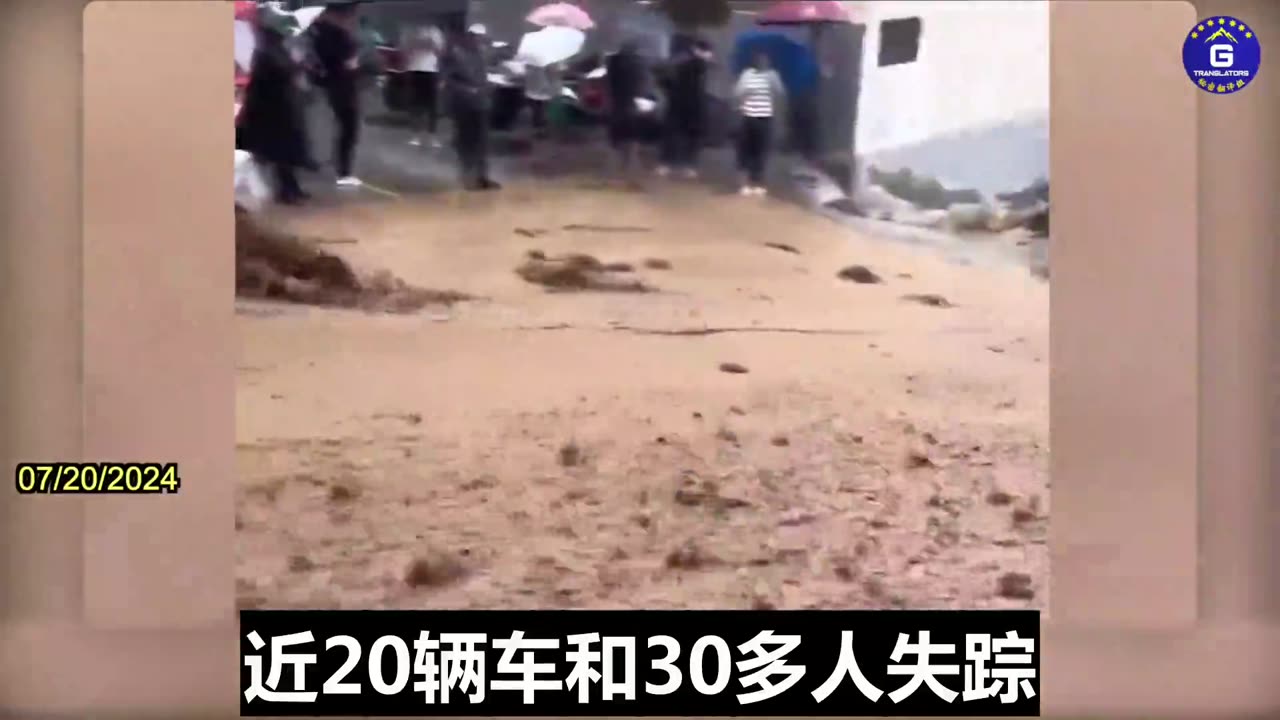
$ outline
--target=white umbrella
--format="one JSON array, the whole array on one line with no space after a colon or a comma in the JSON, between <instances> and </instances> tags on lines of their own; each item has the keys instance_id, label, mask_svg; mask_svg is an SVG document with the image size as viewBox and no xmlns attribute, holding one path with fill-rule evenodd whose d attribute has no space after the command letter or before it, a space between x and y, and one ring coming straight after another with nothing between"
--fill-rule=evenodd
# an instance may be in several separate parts
<instances>
[{"instance_id":1,"label":"white umbrella","mask_svg":"<svg viewBox=\"0 0 1280 720\"><path fill-rule=\"evenodd\" d=\"M567 27L557 26L550 26L523 36L516 53L516 59L534 66L544 67L568 60L578 53L584 45L586 36L582 31Z\"/></svg>"},{"instance_id":2,"label":"white umbrella","mask_svg":"<svg viewBox=\"0 0 1280 720\"><path fill-rule=\"evenodd\" d=\"M250 22L237 19L234 23L235 32L234 37L234 55L236 64L247 73L250 69L253 55L256 44L256 38L254 28Z\"/></svg>"},{"instance_id":3,"label":"white umbrella","mask_svg":"<svg viewBox=\"0 0 1280 720\"><path fill-rule=\"evenodd\" d=\"M299 32L305 31L309 26L323 11L325 7L321 6L319 7L304 7L292 13L298 24Z\"/></svg>"}]
</instances>

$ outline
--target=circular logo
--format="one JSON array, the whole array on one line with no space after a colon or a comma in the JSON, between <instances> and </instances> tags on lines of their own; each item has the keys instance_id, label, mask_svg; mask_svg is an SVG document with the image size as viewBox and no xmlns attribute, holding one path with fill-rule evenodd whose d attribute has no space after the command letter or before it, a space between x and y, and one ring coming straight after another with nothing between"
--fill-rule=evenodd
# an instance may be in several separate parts
<instances>
[{"instance_id":1,"label":"circular logo","mask_svg":"<svg viewBox=\"0 0 1280 720\"><path fill-rule=\"evenodd\" d=\"M1260 44L1253 30L1238 19L1228 16L1219 16L1203 20L1190 30L1185 40L1182 53L1184 66L1191 81L1204 91L1215 94L1227 94L1240 91L1254 79L1260 67Z\"/></svg>"}]
</instances>

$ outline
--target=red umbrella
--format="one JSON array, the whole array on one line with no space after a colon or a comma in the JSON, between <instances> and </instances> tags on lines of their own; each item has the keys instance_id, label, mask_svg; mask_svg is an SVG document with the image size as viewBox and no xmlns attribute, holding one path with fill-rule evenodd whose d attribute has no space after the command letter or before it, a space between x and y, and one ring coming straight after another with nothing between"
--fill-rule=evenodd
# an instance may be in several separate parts
<instances>
[{"instance_id":1,"label":"red umbrella","mask_svg":"<svg viewBox=\"0 0 1280 720\"><path fill-rule=\"evenodd\" d=\"M235 19L252 22L256 19L257 13L257 3L251 0L235 0L234 7Z\"/></svg>"},{"instance_id":2,"label":"red umbrella","mask_svg":"<svg viewBox=\"0 0 1280 720\"><path fill-rule=\"evenodd\" d=\"M845 8L845 3L834 0L791 0L784 2L777 2L758 14L756 21L758 25L793 25L827 23L852 23L854 19L851 13Z\"/></svg>"}]
</instances>

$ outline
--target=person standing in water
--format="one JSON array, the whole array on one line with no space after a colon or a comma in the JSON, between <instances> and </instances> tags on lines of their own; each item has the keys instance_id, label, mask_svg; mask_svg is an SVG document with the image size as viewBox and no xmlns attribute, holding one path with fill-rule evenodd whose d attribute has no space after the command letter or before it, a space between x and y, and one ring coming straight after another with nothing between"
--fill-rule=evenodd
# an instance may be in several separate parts
<instances>
[{"instance_id":1,"label":"person standing in water","mask_svg":"<svg viewBox=\"0 0 1280 720\"><path fill-rule=\"evenodd\" d=\"M781 102L785 93L781 79L772 66L766 53L758 53L753 58L752 64L745 69L738 78L734 93L741 119L737 150L739 168L744 176L741 194L761 196L766 194L765 177L772 138L775 109Z\"/></svg>"},{"instance_id":2,"label":"person standing in water","mask_svg":"<svg viewBox=\"0 0 1280 720\"><path fill-rule=\"evenodd\" d=\"M667 69L666 80L667 106L663 130L663 162L658 169L658 175L667 176L673 168L682 170L687 178L697 177L698 158L702 142L706 100L706 79L712 56L711 48L705 40L696 39L689 48L680 50Z\"/></svg>"},{"instance_id":3,"label":"person standing in water","mask_svg":"<svg viewBox=\"0 0 1280 720\"><path fill-rule=\"evenodd\" d=\"M444 57L443 70L447 98L454 126L454 138L463 188L471 190L493 190L501 187L489 177L488 156L489 149L490 95L487 58L484 45L487 39L487 32L483 25L475 24L452 39Z\"/></svg>"},{"instance_id":4,"label":"person standing in water","mask_svg":"<svg viewBox=\"0 0 1280 720\"><path fill-rule=\"evenodd\" d=\"M308 29L319 66L318 82L323 88L337 124L334 153L334 162L337 175L337 184L341 187L359 187L363 183L353 173L355 151L359 136L360 116L359 90L360 44L357 8L354 2L329 3Z\"/></svg>"},{"instance_id":5,"label":"person standing in water","mask_svg":"<svg viewBox=\"0 0 1280 720\"><path fill-rule=\"evenodd\" d=\"M315 167L310 155L299 91L301 69L291 56L285 42L288 32L282 17L273 12L262 11L257 16L258 41L251 62L251 71L236 129L236 147L253 155L256 160L271 167L274 173L276 198L279 203L294 205L308 199L309 195L302 190L296 174L297 167Z\"/></svg>"},{"instance_id":6,"label":"person standing in water","mask_svg":"<svg viewBox=\"0 0 1280 720\"><path fill-rule=\"evenodd\" d=\"M419 146L423 144L422 131L432 147L439 147L437 136L439 113L439 59L444 47L444 38L440 30L432 25L409 28L402 46L406 54L406 81L410 105L415 121L415 134L410 140L410 145Z\"/></svg>"}]
</instances>

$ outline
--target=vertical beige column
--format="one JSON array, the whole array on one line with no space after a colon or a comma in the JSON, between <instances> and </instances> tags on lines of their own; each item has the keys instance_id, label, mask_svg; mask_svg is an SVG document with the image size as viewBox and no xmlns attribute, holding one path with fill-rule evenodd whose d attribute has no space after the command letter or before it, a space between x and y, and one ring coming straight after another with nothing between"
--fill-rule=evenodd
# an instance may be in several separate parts
<instances>
[{"instance_id":1,"label":"vertical beige column","mask_svg":"<svg viewBox=\"0 0 1280 720\"><path fill-rule=\"evenodd\" d=\"M108 496L93 498L85 510L85 612L91 627L176 629L204 627L233 619L234 537L234 370L237 345L233 321L234 232L231 14L227 4L154 2L92 2L84 13L84 293L85 453L88 458L178 463L184 480L179 494L146 497ZM182 113L153 111L157 94L186 89ZM180 30L190 25L227 28L213 38Z\"/></svg>"},{"instance_id":2,"label":"vertical beige column","mask_svg":"<svg viewBox=\"0 0 1280 720\"><path fill-rule=\"evenodd\" d=\"M179 496L67 498L0 496L0 542L6 562L0 569L0 713L162 715L235 712L236 638L233 598L233 368L230 81L231 9L229 2L94 2L82 18L84 4L24 1L0 5L0 99L0 165L8 175L0 186L1 258L0 366L0 458L7 473L15 460L130 459L180 463L186 480Z\"/></svg>"},{"instance_id":3,"label":"vertical beige column","mask_svg":"<svg viewBox=\"0 0 1280 720\"><path fill-rule=\"evenodd\" d=\"M1051 9L1051 163L1055 211L1053 218L1051 332L1052 621L1064 627L1191 628L1197 614L1197 241L1196 100L1180 62L1176 42L1196 18L1187 4L1136 2L1093 3L1055 2ZM1142 26L1141 34L1118 30ZM1123 214L1112 210L1123 197Z\"/></svg>"},{"instance_id":4,"label":"vertical beige column","mask_svg":"<svg viewBox=\"0 0 1280 720\"><path fill-rule=\"evenodd\" d=\"M1201 238L1202 388L1201 526L1203 534L1201 590L1202 618L1214 622L1236 623L1280 616L1280 562L1276 555L1280 540L1280 481L1270 460L1280 439L1273 421L1280 373L1268 366L1269 346L1280 338L1280 279L1276 278L1280 208L1275 199L1280 187L1280 108L1274 52L1280 49L1280 4L1255 0L1205 0L1197 5L1200 18L1223 13L1251 24L1262 44L1263 64L1255 82L1230 99L1203 96L1199 99L1202 176L1214 184L1201 188L1202 203L1198 227Z\"/></svg>"},{"instance_id":5,"label":"vertical beige column","mask_svg":"<svg viewBox=\"0 0 1280 720\"><path fill-rule=\"evenodd\" d=\"M9 482L16 461L78 460L81 452L81 266L79 197L80 173L80 35L81 3L20 0L0 6L0 62L6 82L0 88L4 111L0 115L0 165L5 175L0 200L0 294L0 446L0 468L5 474L0 497L0 622L78 620L82 613L81 536L83 499L75 497L17 496Z\"/></svg>"}]
</instances>

